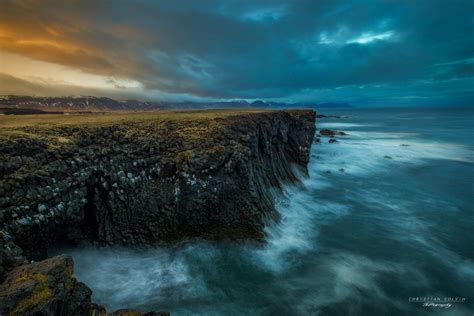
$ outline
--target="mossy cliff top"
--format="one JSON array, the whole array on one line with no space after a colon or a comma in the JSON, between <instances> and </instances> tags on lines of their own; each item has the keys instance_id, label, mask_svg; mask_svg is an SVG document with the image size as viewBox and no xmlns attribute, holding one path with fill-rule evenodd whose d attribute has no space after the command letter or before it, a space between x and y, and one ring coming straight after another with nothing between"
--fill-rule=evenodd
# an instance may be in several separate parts
<instances>
[{"instance_id":1,"label":"mossy cliff top","mask_svg":"<svg viewBox=\"0 0 474 316\"><path fill-rule=\"evenodd\" d=\"M185 122L202 120L206 121L218 118L223 118L231 116L252 114L266 112L273 112L266 110L257 110L237 109L235 110L200 110L178 111L140 112L112 112L90 113L78 114L74 113L58 114L36 115L0 115L0 136L4 137L10 135L10 132L18 131L24 128L34 128L40 130L57 127L101 127L124 123L129 124L153 123L156 127L160 127L163 122L170 121ZM291 112L298 112L297 109Z\"/></svg>"},{"instance_id":2,"label":"mossy cliff top","mask_svg":"<svg viewBox=\"0 0 474 316\"><path fill-rule=\"evenodd\" d=\"M153 156L159 154L163 160L170 160L179 164L194 155L218 156L224 153L224 147L232 140L245 141L249 126L245 123L264 117L273 118L290 115L309 122L314 122L314 112L309 110L274 111L258 110L202 110L197 111L173 111L129 113L102 113L59 115L34 115L0 116L0 149L2 153L0 160L0 181L13 177L17 179L27 175L42 174L45 165L41 155L63 155L81 157L85 151L94 151L98 149L104 155L114 152L117 144L126 146L125 154L133 154Z\"/></svg>"}]
</instances>

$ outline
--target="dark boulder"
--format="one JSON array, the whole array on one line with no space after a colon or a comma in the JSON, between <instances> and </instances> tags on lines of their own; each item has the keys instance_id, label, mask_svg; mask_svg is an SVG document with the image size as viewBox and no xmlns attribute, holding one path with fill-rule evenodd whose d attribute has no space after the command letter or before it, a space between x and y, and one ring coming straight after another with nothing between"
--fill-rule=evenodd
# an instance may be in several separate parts
<instances>
[{"instance_id":1,"label":"dark boulder","mask_svg":"<svg viewBox=\"0 0 474 316\"><path fill-rule=\"evenodd\" d=\"M329 129L322 129L320 132L321 135L326 136L333 136L337 134L337 132Z\"/></svg>"},{"instance_id":2,"label":"dark boulder","mask_svg":"<svg viewBox=\"0 0 474 316\"><path fill-rule=\"evenodd\" d=\"M320 118L334 118L338 119L342 117L341 116L333 115L327 115L321 114L317 114L317 116L315 117Z\"/></svg>"},{"instance_id":3,"label":"dark boulder","mask_svg":"<svg viewBox=\"0 0 474 316\"><path fill-rule=\"evenodd\" d=\"M329 137L338 135L340 136L344 136L348 134L346 133L341 131L337 131L328 129L322 129L320 132L321 135L325 136L329 136Z\"/></svg>"}]
</instances>

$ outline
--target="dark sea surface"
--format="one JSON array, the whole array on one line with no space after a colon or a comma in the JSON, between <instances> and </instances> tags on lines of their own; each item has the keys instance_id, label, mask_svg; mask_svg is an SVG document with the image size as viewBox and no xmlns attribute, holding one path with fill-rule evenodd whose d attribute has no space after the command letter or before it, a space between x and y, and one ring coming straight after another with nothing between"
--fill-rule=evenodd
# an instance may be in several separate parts
<instances>
[{"instance_id":1,"label":"dark sea surface","mask_svg":"<svg viewBox=\"0 0 474 316\"><path fill-rule=\"evenodd\" d=\"M197 241L178 246L146 251L135 251L123 249L76 249L68 252L74 256L76 276L94 290L93 300L113 310L127 307L142 310L168 310L174 315L474 315L474 111L467 109L357 109L336 111L327 109L322 113L349 116L341 119L319 119L317 128L344 130L349 135L338 137L336 144L327 144L328 138L322 138L322 144L313 144L309 169L309 177L303 180L304 187L287 187L284 197L279 197L277 206L283 221L268 228L268 245ZM464 301L447 306L425 306L421 303L409 302L410 298L459 299Z\"/></svg>"}]
</instances>

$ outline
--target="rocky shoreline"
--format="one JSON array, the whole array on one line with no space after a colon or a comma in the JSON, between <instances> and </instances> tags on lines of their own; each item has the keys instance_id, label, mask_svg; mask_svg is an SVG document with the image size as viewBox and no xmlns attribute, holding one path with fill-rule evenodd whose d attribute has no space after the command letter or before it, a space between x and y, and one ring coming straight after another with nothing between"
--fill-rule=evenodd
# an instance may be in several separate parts
<instances>
[{"instance_id":1,"label":"rocky shoreline","mask_svg":"<svg viewBox=\"0 0 474 316\"><path fill-rule=\"evenodd\" d=\"M98 123L66 124L62 122L48 127L33 124L9 129L0 133L0 150L2 154L0 162L0 219L2 224L0 238L0 315L105 315L106 309L91 303L91 290L74 278L71 258L63 256L48 259L48 249L57 245L91 243L102 246L121 245L140 247L152 246L194 238L217 239L248 239L264 241L264 224L270 220L278 220L271 188L280 188L283 183L298 181L297 172L305 172L315 131L315 112L310 110L286 111L219 111L181 112L164 115L148 115L146 120L134 115L117 120L102 120ZM123 310L113 315L131 315L138 312Z\"/></svg>"}]
</instances>

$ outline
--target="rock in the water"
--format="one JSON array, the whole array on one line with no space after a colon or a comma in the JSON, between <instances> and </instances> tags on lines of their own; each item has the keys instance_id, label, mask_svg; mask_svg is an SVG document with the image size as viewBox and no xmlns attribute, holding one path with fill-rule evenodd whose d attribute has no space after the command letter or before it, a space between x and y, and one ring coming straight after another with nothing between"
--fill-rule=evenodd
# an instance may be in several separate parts
<instances>
[{"instance_id":1,"label":"rock in the water","mask_svg":"<svg viewBox=\"0 0 474 316\"><path fill-rule=\"evenodd\" d=\"M329 139L328 143L335 143L338 141L336 139L332 138L333 139Z\"/></svg>"},{"instance_id":2,"label":"rock in the water","mask_svg":"<svg viewBox=\"0 0 474 316\"><path fill-rule=\"evenodd\" d=\"M320 134L324 136L328 136L332 137L337 135L342 136L344 136L348 134L342 131L338 131L327 129L322 129L320 132Z\"/></svg>"},{"instance_id":3,"label":"rock in the water","mask_svg":"<svg viewBox=\"0 0 474 316\"><path fill-rule=\"evenodd\" d=\"M335 119L341 118L341 116L333 115L329 115L319 114L315 117L320 118L337 118Z\"/></svg>"},{"instance_id":4,"label":"rock in the water","mask_svg":"<svg viewBox=\"0 0 474 316\"><path fill-rule=\"evenodd\" d=\"M384 156L385 159L394 159L390 156Z\"/></svg>"},{"instance_id":5,"label":"rock in the water","mask_svg":"<svg viewBox=\"0 0 474 316\"><path fill-rule=\"evenodd\" d=\"M333 136L337 134L337 132L333 130L327 129L322 129L320 132L321 135L326 136Z\"/></svg>"}]
</instances>

